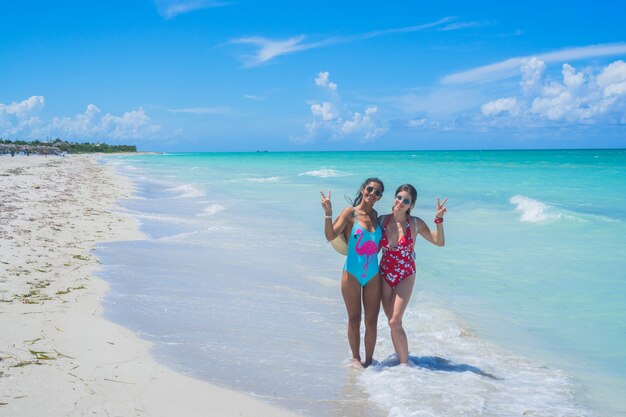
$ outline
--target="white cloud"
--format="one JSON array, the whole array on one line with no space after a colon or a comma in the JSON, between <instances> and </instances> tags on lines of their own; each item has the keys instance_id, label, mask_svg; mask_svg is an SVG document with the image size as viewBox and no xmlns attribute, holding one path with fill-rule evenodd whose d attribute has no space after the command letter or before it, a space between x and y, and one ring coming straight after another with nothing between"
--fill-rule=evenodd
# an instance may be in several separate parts
<instances>
[{"instance_id":1,"label":"white cloud","mask_svg":"<svg viewBox=\"0 0 626 417\"><path fill-rule=\"evenodd\" d=\"M10 138L19 135L23 136L23 132L29 132L38 128L41 123L41 121L38 115L45 105L45 100L43 96L33 96L20 102L13 102L9 104L0 103L0 137Z\"/></svg>"},{"instance_id":2,"label":"white cloud","mask_svg":"<svg viewBox=\"0 0 626 417\"><path fill-rule=\"evenodd\" d=\"M562 64L561 80L552 80L544 76L545 63L538 59L532 59L521 64L522 80L520 84L522 91L521 98L517 97L500 98L485 104L481 107L482 114L488 118L505 115L506 123L516 123L527 126L532 121L534 126L538 122L554 122L591 124L603 122L623 124L626 113L626 63L620 60L612 63L600 69L587 68L579 72L569 63Z\"/></svg>"},{"instance_id":3,"label":"white cloud","mask_svg":"<svg viewBox=\"0 0 626 417\"><path fill-rule=\"evenodd\" d=\"M337 84L329 81L329 72L320 72L319 71L318 76L315 80L315 84L321 87L326 88L332 91L332 92L336 92L337 88Z\"/></svg>"},{"instance_id":4,"label":"white cloud","mask_svg":"<svg viewBox=\"0 0 626 417\"><path fill-rule=\"evenodd\" d=\"M366 140L372 140L386 132L386 128L380 126L377 119L378 107L367 107L363 115L358 112L354 112L351 119L343 121L340 128L342 133L348 135L353 135L357 134Z\"/></svg>"},{"instance_id":5,"label":"white cloud","mask_svg":"<svg viewBox=\"0 0 626 417\"><path fill-rule=\"evenodd\" d=\"M604 93L603 91L605 97L614 96L623 96L626 92L626 82L621 82L623 83L616 84L612 84L608 86L604 89Z\"/></svg>"},{"instance_id":6,"label":"white cloud","mask_svg":"<svg viewBox=\"0 0 626 417\"><path fill-rule=\"evenodd\" d=\"M605 87L611 84L626 82L626 65L623 61L619 60L612 63L607 66L597 78L598 85L604 88Z\"/></svg>"},{"instance_id":7,"label":"white cloud","mask_svg":"<svg viewBox=\"0 0 626 417\"><path fill-rule=\"evenodd\" d=\"M608 65L597 78L598 86L603 89L603 95L606 97L614 95L623 95L626 90L626 63L620 60L621 61L616 61Z\"/></svg>"},{"instance_id":8,"label":"white cloud","mask_svg":"<svg viewBox=\"0 0 626 417\"><path fill-rule=\"evenodd\" d=\"M529 56L511 58L491 64L447 75L440 80L444 84L460 84L478 82L489 82L509 78L517 75L521 65L534 57L539 60L545 63L561 63L567 61L572 61L597 57L613 56L626 54L626 43L614 43L608 44L592 45L565 49Z\"/></svg>"},{"instance_id":9,"label":"white cloud","mask_svg":"<svg viewBox=\"0 0 626 417\"><path fill-rule=\"evenodd\" d=\"M156 0L156 3L159 14L166 19L170 19L175 17L178 15L202 9L226 6L230 5L230 3L217 1L205 0Z\"/></svg>"},{"instance_id":10,"label":"white cloud","mask_svg":"<svg viewBox=\"0 0 626 417\"><path fill-rule=\"evenodd\" d=\"M63 132L63 136L67 136L72 138L85 137L92 137L100 130L99 121L99 115L101 112L99 108L92 104L88 104L86 111L82 114L78 114L72 117L54 117L48 127L42 127L42 130L48 130L54 132Z\"/></svg>"},{"instance_id":11,"label":"white cloud","mask_svg":"<svg viewBox=\"0 0 626 417\"><path fill-rule=\"evenodd\" d=\"M529 112L550 120L582 121L590 118L600 113L604 113L606 109L600 109L609 103L602 104L598 99L597 90L593 84L587 85L583 92L585 81L584 74L575 70L570 64L563 64L561 73L562 75L562 83L556 82L551 82L547 83L533 100Z\"/></svg>"},{"instance_id":12,"label":"white cloud","mask_svg":"<svg viewBox=\"0 0 626 417\"><path fill-rule=\"evenodd\" d=\"M140 139L151 136L160 130L160 126L152 125L149 118L142 109L126 112L121 116L112 115L107 113L102 119L100 123L101 127L101 132L114 139Z\"/></svg>"},{"instance_id":13,"label":"white cloud","mask_svg":"<svg viewBox=\"0 0 626 417\"><path fill-rule=\"evenodd\" d=\"M522 60L520 68L522 75L522 79L520 84L525 95L532 94L540 85L540 81L545 71L546 67L544 62L535 57L530 57L532 58Z\"/></svg>"},{"instance_id":14,"label":"white cloud","mask_svg":"<svg viewBox=\"0 0 626 417\"><path fill-rule=\"evenodd\" d=\"M412 119L407 122L406 121L406 126L412 129L429 129L438 128L440 127L440 123L436 121L431 120L427 118L420 118L418 119Z\"/></svg>"},{"instance_id":15,"label":"white cloud","mask_svg":"<svg viewBox=\"0 0 626 417\"><path fill-rule=\"evenodd\" d=\"M418 119L414 119L410 120L407 122L407 126L411 128L423 128L428 126L428 119L426 118L422 118Z\"/></svg>"},{"instance_id":16,"label":"white cloud","mask_svg":"<svg viewBox=\"0 0 626 417\"><path fill-rule=\"evenodd\" d=\"M23 118L27 115L38 111L42 109L45 105L45 100L43 96L31 96L31 97L21 102L14 102L7 105L0 103L0 117L7 116L13 116L17 118Z\"/></svg>"},{"instance_id":17,"label":"white cloud","mask_svg":"<svg viewBox=\"0 0 626 417\"><path fill-rule=\"evenodd\" d=\"M575 90L583 86L584 82L584 77L583 73L577 73L571 65L567 64L563 64L562 70L563 80L565 86L573 90Z\"/></svg>"},{"instance_id":18,"label":"white cloud","mask_svg":"<svg viewBox=\"0 0 626 417\"><path fill-rule=\"evenodd\" d=\"M330 82L330 76L328 72L320 72L315 80L315 84L326 91L331 91L334 102L327 101L311 104L310 109L314 120L304 125L305 135L292 138L295 142L306 143L321 138L335 140L347 138L356 138L361 141L371 141L382 135L387 131L378 118L378 106L369 106L362 112L354 112L341 105L336 83Z\"/></svg>"},{"instance_id":19,"label":"white cloud","mask_svg":"<svg viewBox=\"0 0 626 417\"><path fill-rule=\"evenodd\" d=\"M325 102L321 104L315 104L311 105L311 111L313 115L320 118L324 121L329 121L338 118L338 113L336 109L333 104L328 102Z\"/></svg>"},{"instance_id":20,"label":"white cloud","mask_svg":"<svg viewBox=\"0 0 626 417\"><path fill-rule=\"evenodd\" d=\"M317 41L305 42L306 36L301 35L281 40L274 40L262 37L246 37L229 40L228 44L245 44L257 47L255 54L242 56L241 59L245 67L257 66L266 63L279 56L316 48L337 44L368 39L380 36L401 33L408 33L425 30L434 27L439 26L451 20L450 16L436 21L414 26L373 31L355 35L340 37L331 37Z\"/></svg>"},{"instance_id":21,"label":"white cloud","mask_svg":"<svg viewBox=\"0 0 626 417\"><path fill-rule=\"evenodd\" d=\"M481 111L484 115L489 116L495 116L504 113L517 114L517 101L515 97L510 97L508 98L502 98L485 104L481 107Z\"/></svg>"},{"instance_id":22,"label":"white cloud","mask_svg":"<svg viewBox=\"0 0 626 417\"><path fill-rule=\"evenodd\" d=\"M14 103L7 105L0 103L0 137L42 139L49 137L58 137L69 140L96 139L141 139L150 137L160 131L160 126L153 124L142 108L127 112L120 116L109 114L101 115L101 110L93 104L89 104L84 112L71 117L55 117L49 122L44 121L36 114L43 110L45 101L43 96L34 96L19 103Z\"/></svg>"}]
</instances>

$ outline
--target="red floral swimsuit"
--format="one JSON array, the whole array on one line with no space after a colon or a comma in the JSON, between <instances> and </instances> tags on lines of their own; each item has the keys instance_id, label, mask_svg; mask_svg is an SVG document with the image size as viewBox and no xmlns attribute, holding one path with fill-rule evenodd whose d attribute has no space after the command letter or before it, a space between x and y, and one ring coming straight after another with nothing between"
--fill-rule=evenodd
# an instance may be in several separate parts
<instances>
[{"instance_id":1,"label":"red floral swimsuit","mask_svg":"<svg viewBox=\"0 0 626 417\"><path fill-rule=\"evenodd\" d=\"M390 215L384 223L380 245L382 248L382 258L379 266L381 276L391 288L395 288L401 280L415 274L416 270L414 256L414 241L411 234L411 226L407 221L407 227L403 237L398 242L397 246L393 247L389 247L389 241L386 232L387 226L391 218Z\"/></svg>"}]
</instances>

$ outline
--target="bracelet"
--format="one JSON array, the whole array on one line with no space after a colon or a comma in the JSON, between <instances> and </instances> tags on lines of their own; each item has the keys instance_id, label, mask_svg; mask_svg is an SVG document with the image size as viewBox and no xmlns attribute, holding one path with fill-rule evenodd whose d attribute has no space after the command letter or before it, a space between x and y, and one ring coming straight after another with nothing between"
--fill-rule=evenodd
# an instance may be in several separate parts
<instances>
[{"instance_id":1,"label":"bracelet","mask_svg":"<svg viewBox=\"0 0 626 417\"><path fill-rule=\"evenodd\" d=\"M324 218L327 219L332 219L332 215L325 215Z\"/></svg>"},{"instance_id":2,"label":"bracelet","mask_svg":"<svg viewBox=\"0 0 626 417\"><path fill-rule=\"evenodd\" d=\"M443 223L444 219L443 217L435 217L434 222L434 223L438 224Z\"/></svg>"}]
</instances>

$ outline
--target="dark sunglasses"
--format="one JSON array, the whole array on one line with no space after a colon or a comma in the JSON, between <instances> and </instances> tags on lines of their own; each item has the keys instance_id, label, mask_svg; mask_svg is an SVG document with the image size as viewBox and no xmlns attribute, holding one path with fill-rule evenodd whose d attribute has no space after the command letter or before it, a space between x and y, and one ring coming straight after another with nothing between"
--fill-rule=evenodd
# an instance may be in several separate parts
<instances>
[{"instance_id":1,"label":"dark sunglasses","mask_svg":"<svg viewBox=\"0 0 626 417\"><path fill-rule=\"evenodd\" d=\"M400 195L396 195L395 199L401 202L406 205L408 205L412 202L407 198L405 198Z\"/></svg>"},{"instance_id":2,"label":"dark sunglasses","mask_svg":"<svg viewBox=\"0 0 626 417\"><path fill-rule=\"evenodd\" d=\"M383 195L382 194L381 190L376 188L372 186L367 186L366 189L367 192L370 193L374 192L375 195L379 197Z\"/></svg>"}]
</instances>

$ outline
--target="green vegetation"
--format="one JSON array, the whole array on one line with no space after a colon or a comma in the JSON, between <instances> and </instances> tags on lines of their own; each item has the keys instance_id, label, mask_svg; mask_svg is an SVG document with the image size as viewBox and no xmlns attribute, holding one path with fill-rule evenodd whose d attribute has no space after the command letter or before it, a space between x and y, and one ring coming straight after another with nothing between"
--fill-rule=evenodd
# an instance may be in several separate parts
<instances>
[{"instance_id":1,"label":"green vegetation","mask_svg":"<svg viewBox=\"0 0 626 417\"><path fill-rule=\"evenodd\" d=\"M25 141L17 140L15 141L0 139L0 149L2 145L13 146L20 146L35 147L41 154L41 150L49 146L51 153L59 152L65 152L73 154L84 153L109 153L132 152L136 152L137 150L135 145L109 145L105 143L77 143L64 141L58 138L51 142L43 142L38 140L32 141Z\"/></svg>"}]
</instances>

